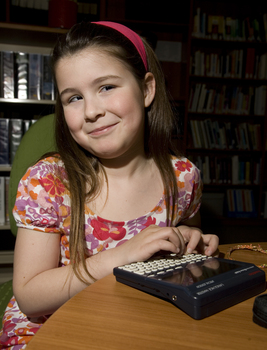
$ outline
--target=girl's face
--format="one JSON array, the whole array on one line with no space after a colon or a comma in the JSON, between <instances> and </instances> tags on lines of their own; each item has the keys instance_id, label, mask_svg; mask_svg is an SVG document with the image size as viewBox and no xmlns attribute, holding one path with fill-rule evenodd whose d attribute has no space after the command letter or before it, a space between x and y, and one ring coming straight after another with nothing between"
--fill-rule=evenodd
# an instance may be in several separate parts
<instances>
[{"instance_id":1,"label":"girl's face","mask_svg":"<svg viewBox=\"0 0 267 350\"><path fill-rule=\"evenodd\" d=\"M85 149L101 159L114 159L128 154L144 152L144 127L145 107L149 106L153 100L155 92L155 82L152 73L146 73L143 90L138 84L137 80L126 66L112 56L97 49L90 48L82 51L72 56L63 58L57 63L56 74L57 83L66 121L73 138Z\"/></svg>"}]
</instances>

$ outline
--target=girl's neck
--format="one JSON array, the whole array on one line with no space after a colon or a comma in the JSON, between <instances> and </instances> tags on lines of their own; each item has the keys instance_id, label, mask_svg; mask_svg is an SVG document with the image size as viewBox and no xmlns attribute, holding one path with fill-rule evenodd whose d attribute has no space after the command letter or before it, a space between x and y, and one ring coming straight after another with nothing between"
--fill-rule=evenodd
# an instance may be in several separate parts
<instances>
[{"instance_id":1,"label":"girl's neck","mask_svg":"<svg viewBox=\"0 0 267 350\"><path fill-rule=\"evenodd\" d=\"M139 156L125 162L120 161L105 160L103 166L108 180L106 183L104 176L102 178L102 184L100 193L93 201L88 204L93 213L105 219L113 221L128 221L145 215L151 211L159 202L163 195L164 188L160 173L153 159L143 156Z\"/></svg>"},{"instance_id":2,"label":"girl's neck","mask_svg":"<svg viewBox=\"0 0 267 350\"><path fill-rule=\"evenodd\" d=\"M108 177L125 178L131 178L137 174L141 174L146 171L148 167L150 167L153 162L152 158L148 158L144 153L134 156L135 157L124 156L114 159L100 159L101 163Z\"/></svg>"}]
</instances>

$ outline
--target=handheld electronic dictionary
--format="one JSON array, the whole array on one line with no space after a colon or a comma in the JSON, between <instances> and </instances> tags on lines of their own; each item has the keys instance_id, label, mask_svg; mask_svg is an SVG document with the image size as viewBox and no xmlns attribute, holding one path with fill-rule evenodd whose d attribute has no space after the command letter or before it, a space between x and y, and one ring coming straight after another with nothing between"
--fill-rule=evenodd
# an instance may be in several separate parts
<instances>
[{"instance_id":1,"label":"handheld electronic dictionary","mask_svg":"<svg viewBox=\"0 0 267 350\"><path fill-rule=\"evenodd\" d=\"M181 257L174 254L170 254L166 256L160 256L154 257L144 262L139 262L114 268L114 273L117 281L151 294L158 297L166 299L170 301L193 318L200 319L207 317L264 291L266 287L265 272L257 267L253 264L237 261L205 256L200 254L188 254Z\"/></svg>"}]
</instances>

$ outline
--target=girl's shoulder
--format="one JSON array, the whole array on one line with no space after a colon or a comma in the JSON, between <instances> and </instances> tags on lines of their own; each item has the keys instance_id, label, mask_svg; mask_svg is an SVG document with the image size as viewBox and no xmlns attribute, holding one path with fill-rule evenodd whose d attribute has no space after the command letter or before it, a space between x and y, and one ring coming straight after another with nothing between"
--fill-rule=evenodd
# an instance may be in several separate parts
<instances>
[{"instance_id":1,"label":"girl's shoulder","mask_svg":"<svg viewBox=\"0 0 267 350\"><path fill-rule=\"evenodd\" d=\"M200 172L199 170L194 163L193 163L188 159L185 157L180 157L172 156L171 158L173 166L178 176L181 173L186 173L197 174L195 175L200 174Z\"/></svg>"},{"instance_id":2,"label":"girl's shoulder","mask_svg":"<svg viewBox=\"0 0 267 350\"><path fill-rule=\"evenodd\" d=\"M30 178L37 178L41 177L41 178L45 177L49 174L52 174L57 177L62 177L60 178L66 179L66 176L64 164L59 155L55 155L51 156L48 156L39 160L33 165L28 168L25 174L22 179L23 182L23 180L27 180Z\"/></svg>"},{"instance_id":3,"label":"girl's shoulder","mask_svg":"<svg viewBox=\"0 0 267 350\"><path fill-rule=\"evenodd\" d=\"M48 156L47 156L41 159L34 164L33 167L40 166L45 166L45 165L49 166L60 167L64 167L64 164L61 158L58 154L54 154L56 155Z\"/></svg>"}]
</instances>

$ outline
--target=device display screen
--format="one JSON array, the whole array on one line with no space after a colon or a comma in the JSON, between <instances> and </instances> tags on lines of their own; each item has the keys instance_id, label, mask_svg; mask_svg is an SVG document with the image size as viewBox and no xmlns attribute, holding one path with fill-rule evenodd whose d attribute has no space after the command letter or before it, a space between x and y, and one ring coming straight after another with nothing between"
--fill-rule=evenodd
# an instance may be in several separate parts
<instances>
[{"instance_id":1,"label":"device display screen","mask_svg":"<svg viewBox=\"0 0 267 350\"><path fill-rule=\"evenodd\" d=\"M165 282L169 282L173 284L185 286L189 286L197 282L208 279L240 267L241 266L233 262L229 262L221 261L215 258L210 258L212 259L208 259L201 263L189 263L182 268L173 272L172 275L164 275L160 279Z\"/></svg>"}]
</instances>

